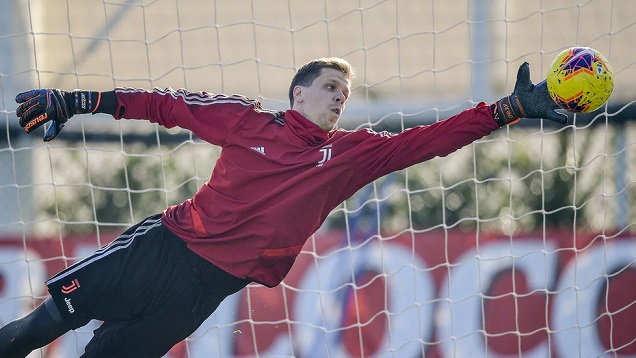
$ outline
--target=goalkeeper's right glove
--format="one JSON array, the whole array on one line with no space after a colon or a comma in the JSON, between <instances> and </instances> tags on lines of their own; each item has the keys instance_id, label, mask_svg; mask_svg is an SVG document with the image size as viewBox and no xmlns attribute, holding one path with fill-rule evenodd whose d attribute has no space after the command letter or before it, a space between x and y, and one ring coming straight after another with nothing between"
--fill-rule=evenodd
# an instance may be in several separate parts
<instances>
[{"instance_id":1,"label":"goalkeeper's right glove","mask_svg":"<svg viewBox=\"0 0 636 358\"><path fill-rule=\"evenodd\" d=\"M59 134L66 123L74 114L89 113L93 112L91 91L86 91L76 90L73 92L68 92L57 89L36 89L21 93L16 96L16 102L20 104L16 110L16 114L19 118L19 123L25 130L29 134L47 122L52 122L50 126L46 129L43 140L47 142L53 139Z\"/></svg>"},{"instance_id":2,"label":"goalkeeper's right glove","mask_svg":"<svg viewBox=\"0 0 636 358\"><path fill-rule=\"evenodd\" d=\"M536 85L531 82L530 75L529 64L526 62L521 65L518 70L516 83L513 91L510 95L499 100L491 105L491 112L495 120L500 126L514 124L522 118L543 118L554 121L561 124L567 124L567 116L554 110L560 107L550 98L545 80Z\"/></svg>"}]
</instances>

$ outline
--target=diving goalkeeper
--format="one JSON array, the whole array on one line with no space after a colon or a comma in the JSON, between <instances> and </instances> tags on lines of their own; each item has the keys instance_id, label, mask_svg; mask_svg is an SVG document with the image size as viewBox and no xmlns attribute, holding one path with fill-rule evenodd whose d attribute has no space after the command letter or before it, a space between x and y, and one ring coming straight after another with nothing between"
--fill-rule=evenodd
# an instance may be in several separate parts
<instances>
[{"instance_id":1,"label":"diving goalkeeper","mask_svg":"<svg viewBox=\"0 0 636 358\"><path fill-rule=\"evenodd\" d=\"M194 332L215 310L224 299L252 282L271 287L278 285L289 271L306 240L318 229L333 209L365 185L384 175L439 156L445 156L466 145L522 118L545 118L561 123L567 123L567 117L556 112L544 82L532 84L528 63L520 65L513 93L490 105L481 103L445 120L430 125L413 127L398 133L335 129L350 94L353 69L349 63L340 58L321 58L302 65L293 78L289 89L290 111L275 111L262 108L260 102L244 97L183 90L118 88L107 92L79 90L38 89L16 95L18 121L28 134L49 122L43 139L48 142L59 135L67 121L75 114L106 113L117 119L143 119L170 128L177 126L189 130L201 139L223 148L210 178L193 197L129 228L111 243L55 275L46 282L50 296L31 313L0 328L0 357L21 357L94 319L103 321L86 347L84 356L141 357L161 357L174 345Z\"/></svg>"}]
</instances>

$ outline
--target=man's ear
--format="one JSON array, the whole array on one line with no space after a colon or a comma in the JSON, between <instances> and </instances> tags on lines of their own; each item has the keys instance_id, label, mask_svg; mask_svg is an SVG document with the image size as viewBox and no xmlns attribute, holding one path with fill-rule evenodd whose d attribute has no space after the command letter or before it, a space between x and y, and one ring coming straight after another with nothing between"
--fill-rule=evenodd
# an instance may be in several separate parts
<instances>
[{"instance_id":1,"label":"man's ear","mask_svg":"<svg viewBox=\"0 0 636 358\"><path fill-rule=\"evenodd\" d=\"M293 92L294 102L302 102L303 98L302 93L302 87L298 85L294 87Z\"/></svg>"}]
</instances>

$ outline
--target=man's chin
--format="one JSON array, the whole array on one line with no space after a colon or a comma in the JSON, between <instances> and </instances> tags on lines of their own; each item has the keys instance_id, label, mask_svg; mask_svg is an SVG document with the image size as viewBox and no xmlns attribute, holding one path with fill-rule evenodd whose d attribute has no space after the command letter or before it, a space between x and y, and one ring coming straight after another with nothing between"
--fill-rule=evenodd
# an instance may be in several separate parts
<instances>
[{"instance_id":1,"label":"man's chin","mask_svg":"<svg viewBox=\"0 0 636 358\"><path fill-rule=\"evenodd\" d=\"M338 120L334 120L336 121L332 121L330 124L330 126L328 130L327 131L333 130L336 126L338 122Z\"/></svg>"}]
</instances>

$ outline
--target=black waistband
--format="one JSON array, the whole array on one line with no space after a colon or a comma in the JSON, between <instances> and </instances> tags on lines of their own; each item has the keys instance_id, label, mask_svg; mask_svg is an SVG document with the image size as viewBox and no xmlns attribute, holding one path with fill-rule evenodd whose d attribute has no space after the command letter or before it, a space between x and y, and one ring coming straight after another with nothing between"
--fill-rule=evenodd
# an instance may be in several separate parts
<instances>
[{"instance_id":1,"label":"black waistband","mask_svg":"<svg viewBox=\"0 0 636 358\"><path fill-rule=\"evenodd\" d=\"M162 225L165 231L165 237L172 242L175 249L175 254L183 257L188 264L190 264L193 270L202 281L215 289L228 290L228 295L238 291L251 282L251 281L239 278L228 273L194 252L188 248L186 243L178 236Z\"/></svg>"}]
</instances>

